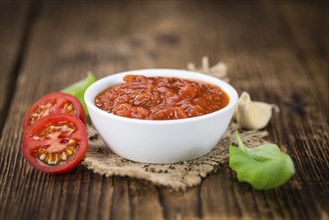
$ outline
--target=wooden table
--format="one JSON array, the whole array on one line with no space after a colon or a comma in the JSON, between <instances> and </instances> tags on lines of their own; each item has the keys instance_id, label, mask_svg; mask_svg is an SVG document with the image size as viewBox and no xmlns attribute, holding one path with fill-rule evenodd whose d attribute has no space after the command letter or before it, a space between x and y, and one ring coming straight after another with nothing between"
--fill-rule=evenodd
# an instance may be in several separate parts
<instances>
[{"instance_id":1,"label":"wooden table","mask_svg":"<svg viewBox=\"0 0 329 220\"><path fill-rule=\"evenodd\" d=\"M1 1L1 35L0 128L1 134L0 157L0 219L177 219L225 219L229 218L254 219L328 219L329 211L328 92L328 3L308 1L197 1L133 1L129 2L113 1L20 1ZM23 158L20 147L22 137L21 122L26 109L43 95L60 89L84 77L87 70L92 70L99 78L111 74L126 70L146 68L184 68L189 61L198 63L203 55L208 55L212 64L223 61L228 65L231 83L239 92L248 91L254 99L278 104L282 112L274 115L267 129L270 133L269 140L278 144L290 154L295 164L296 173L290 182L276 190L264 191L253 190L248 184L238 182L236 176L226 164L204 179L200 185L179 193L140 180L120 177L107 178L93 173L81 165L70 172L62 175L46 175L31 168Z\"/></svg>"}]
</instances>

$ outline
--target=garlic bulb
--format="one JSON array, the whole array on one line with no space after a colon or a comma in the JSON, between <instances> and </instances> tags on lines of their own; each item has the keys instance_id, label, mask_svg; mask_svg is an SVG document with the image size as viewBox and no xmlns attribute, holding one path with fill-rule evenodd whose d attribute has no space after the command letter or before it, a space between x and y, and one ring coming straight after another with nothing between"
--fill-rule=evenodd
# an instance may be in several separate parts
<instances>
[{"instance_id":1,"label":"garlic bulb","mask_svg":"<svg viewBox=\"0 0 329 220\"><path fill-rule=\"evenodd\" d=\"M240 97L236 106L233 118L237 121L240 126L247 129L261 129L265 127L268 123L272 115L272 109L274 109L277 113L279 110L278 106L271 104L260 102L252 101L249 94L247 92L243 92Z\"/></svg>"}]
</instances>

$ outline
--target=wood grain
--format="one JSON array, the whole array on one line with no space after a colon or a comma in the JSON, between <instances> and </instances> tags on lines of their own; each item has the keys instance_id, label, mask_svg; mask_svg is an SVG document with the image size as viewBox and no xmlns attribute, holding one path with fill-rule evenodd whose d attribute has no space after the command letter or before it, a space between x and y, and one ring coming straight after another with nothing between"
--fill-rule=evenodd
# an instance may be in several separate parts
<instances>
[{"instance_id":1,"label":"wood grain","mask_svg":"<svg viewBox=\"0 0 329 220\"><path fill-rule=\"evenodd\" d=\"M32 9L27 7L27 3L13 6L11 10L17 10L17 16L15 20L1 19L1 29L9 29L8 33L1 32L1 79L1 107L5 106L8 113L5 117L0 146L0 219L230 219L328 219L329 202L328 97L328 2L294 1L252 1L132 1L128 2L112 1L89 2L85 1L33 1ZM42 95L58 90L84 77L87 70L92 70L99 77L130 69L162 67L171 68L184 68L187 61L199 62L203 55L208 55L212 64L221 60L228 64L231 83L239 92L248 91L253 99L277 104L281 110L279 114L275 114L267 129L270 133L269 140L277 143L292 156L297 171L292 180L278 189L267 191L256 191L247 184L238 182L234 174L226 164L204 180L202 184L183 192L173 192L169 189L155 186L150 183L134 179L117 177L109 178L100 176L80 166L68 173L54 176L38 172L29 166L23 158L20 149L22 133L20 123L27 108ZM10 102L2 100L14 89ZM6 7L1 2L1 11L7 11ZM30 16L30 23L23 19ZM19 68L13 69L19 63Z\"/></svg>"},{"instance_id":2,"label":"wood grain","mask_svg":"<svg viewBox=\"0 0 329 220\"><path fill-rule=\"evenodd\" d=\"M32 17L27 15L31 9L29 0L21 3L16 1L7 2L9 1L0 1L0 39L1 37L0 46L0 108L0 136L6 120L7 111L11 103L11 98L15 90L15 86L19 69L20 67L26 44L27 44L26 40L30 32Z\"/></svg>"}]
</instances>

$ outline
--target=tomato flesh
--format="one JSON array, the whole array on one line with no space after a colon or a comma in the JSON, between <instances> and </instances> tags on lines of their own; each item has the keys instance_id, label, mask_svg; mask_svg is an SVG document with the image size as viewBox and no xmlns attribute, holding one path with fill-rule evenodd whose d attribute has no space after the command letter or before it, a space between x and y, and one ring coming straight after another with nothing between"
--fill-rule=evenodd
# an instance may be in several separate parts
<instances>
[{"instance_id":1,"label":"tomato flesh","mask_svg":"<svg viewBox=\"0 0 329 220\"><path fill-rule=\"evenodd\" d=\"M61 113L57 114L53 114L43 117L35 122L29 127L28 127L24 133L22 144L23 155L32 166L41 171L48 173L60 173L65 172L75 167L84 157L88 144L87 132L82 121L68 113Z\"/></svg>"},{"instance_id":2,"label":"tomato flesh","mask_svg":"<svg viewBox=\"0 0 329 220\"><path fill-rule=\"evenodd\" d=\"M34 150L35 156L37 158L41 161L47 164L51 165L55 165L61 162L67 160L73 155L79 144L77 140L69 137L75 129L75 127L69 124L65 123L60 123L54 124L49 125L43 130L37 134L32 137L32 139L37 140L42 140L44 141L42 145Z\"/></svg>"},{"instance_id":3,"label":"tomato flesh","mask_svg":"<svg viewBox=\"0 0 329 220\"><path fill-rule=\"evenodd\" d=\"M63 93L59 92L54 92L56 93L51 93L39 99L36 103L31 106L25 115L22 126L24 131L28 127L41 118L51 114L60 113L68 113L73 115L77 117L85 123L86 117L82 106L80 102L75 97L68 94Z\"/></svg>"}]
</instances>

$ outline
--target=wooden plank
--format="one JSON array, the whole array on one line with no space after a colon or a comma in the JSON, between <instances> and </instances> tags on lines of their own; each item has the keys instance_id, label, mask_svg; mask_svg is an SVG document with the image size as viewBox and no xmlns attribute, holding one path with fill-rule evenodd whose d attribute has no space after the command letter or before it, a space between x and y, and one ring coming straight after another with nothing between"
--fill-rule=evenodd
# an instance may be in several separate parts
<instances>
[{"instance_id":1,"label":"wooden plank","mask_svg":"<svg viewBox=\"0 0 329 220\"><path fill-rule=\"evenodd\" d=\"M317 207L320 212L328 212L328 194L329 188L327 182L329 175L328 169L329 165L328 160L329 151L326 146L328 145L328 100L329 96L328 85L328 41L326 40L328 36L328 28L322 28L328 26L328 20L326 20L325 7L329 3L321 2L310 4L304 1L300 4L295 4L292 2L288 2L281 5L280 9L283 18L279 25L286 27L288 37L296 55L290 60L286 60L286 65L293 85L291 97L290 106L298 115L292 120L284 120L284 126L286 131L294 131L287 140L288 144L294 146L292 151L299 152L299 157L295 158L299 164L301 174L300 181L309 192L318 202ZM288 117L292 112L288 112L282 117ZM305 199L304 203L309 204L308 199ZM303 192L301 198L305 197ZM307 10L307 14L303 15ZM303 152L300 151L302 147Z\"/></svg>"},{"instance_id":2,"label":"wooden plank","mask_svg":"<svg viewBox=\"0 0 329 220\"><path fill-rule=\"evenodd\" d=\"M114 178L114 182L115 188L113 192L111 209L110 214L110 218L115 219L120 219L120 218L124 219L128 219L132 218L132 213L130 204L129 191L129 184L127 178L124 179L120 178Z\"/></svg>"},{"instance_id":3,"label":"wooden plank","mask_svg":"<svg viewBox=\"0 0 329 220\"><path fill-rule=\"evenodd\" d=\"M26 44L25 40L28 34L28 27L25 27L31 22L27 22L28 18L28 14L30 2L28 1L21 2L15 1L0 1L0 39L1 37L0 46L0 107L0 135L1 135L7 114L7 110L10 106L12 94L16 91L14 89L16 81L18 69L20 65L20 61L22 56L24 52L25 44Z\"/></svg>"},{"instance_id":4,"label":"wooden plank","mask_svg":"<svg viewBox=\"0 0 329 220\"><path fill-rule=\"evenodd\" d=\"M319 34L326 24L316 22L311 15L321 6L308 3L295 7L294 3L283 4L251 2L242 1L237 4L230 2L156 2L148 1L123 3L119 2L58 2L51 1L40 4L41 11L32 32L19 75L14 96L3 132L0 148L0 219L64 219L81 219L134 218L139 219L196 218L213 219L218 218L287 219L318 219L328 213L328 148L328 123L326 114L328 105L325 93L328 80L323 40L317 42L317 35L303 35L304 31L312 30ZM189 61L198 61L204 55L209 55L213 63L222 60L228 64L231 82L239 92L247 90L254 99L278 104L281 109L281 114L275 114L269 126L270 140L277 143L291 155L296 165L296 174L290 182L277 190L267 191L255 191L248 184L238 182L234 173L226 165L211 176L205 179L201 185L179 193L144 182L127 178L109 178L98 176L80 166L68 173L56 176L43 174L31 168L23 159L20 150L21 133L20 122L27 107L44 94L58 90L83 77L88 69L93 70L99 77L124 70L157 67L181 68ZM302 52L305 63L297 56ZM308 22L303 26L303 15ZM309 13L305 7L313 7Z\"/></svg>"},{"instance_id":5,"label":"wooden plank","mask_svg":"<svg viewBox=\"0 0 329 220\"><path fill-rule=\"evenodd\" d=\"M162 204L164 212L163 214L165 219L201 219L202 217L201 203L206 201L201 201L200 196L199 187L195 187L190 189L183 193L173 192L167 189L160 189L159 192L160 200Z\"/></svg>"},{"instance_id":6,"label":"wooden plank","mask_svg":"<svg viewBox=\"0 0 329 220\"><path fill-rule=\"evenodd\" d=\"M151 183L134 179L129 179L128 183L129 185L129 201L131 210L129 218L134 219L163 219L163 208L159 201L157 188ZM118 219L122 216L117 216Z\"/></svg>"}]
</instances>

